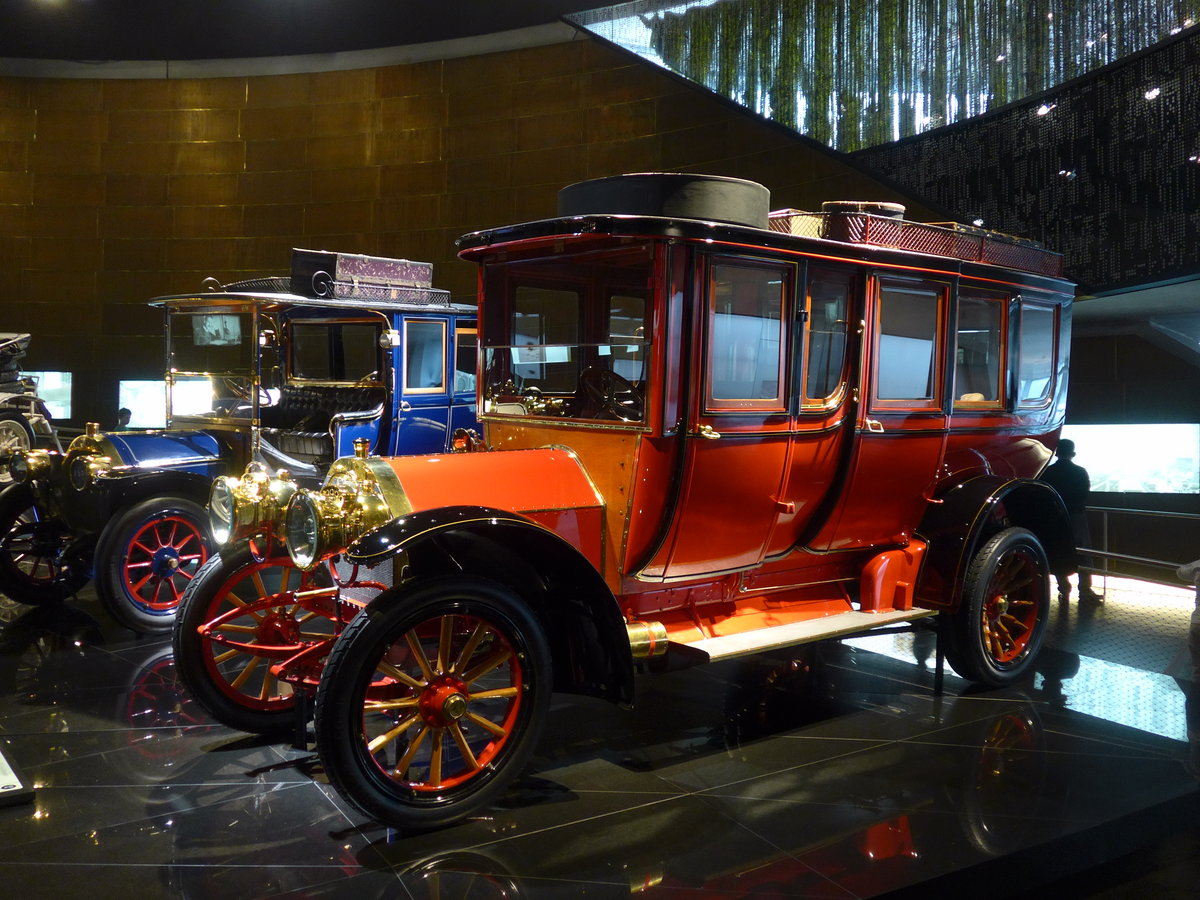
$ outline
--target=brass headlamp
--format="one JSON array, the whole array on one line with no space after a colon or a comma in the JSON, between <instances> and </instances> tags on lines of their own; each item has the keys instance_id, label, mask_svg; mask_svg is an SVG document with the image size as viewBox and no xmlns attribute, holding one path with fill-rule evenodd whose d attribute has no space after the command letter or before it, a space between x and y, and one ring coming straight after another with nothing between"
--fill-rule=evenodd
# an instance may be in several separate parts
<instances>
[{"instance_id":1,"label":"brass headlamp","mask_svg":"<svg viewBox=\"0 0 1200 900\"><path fill-rule=\"evenodd\" d=\"M69 466L68 477L72 488L76 490L83 490L110 471L113 466L111 457L87 453L72 456Z\"/></svg>"},{"instance_id":2,"label":"brass headlamp","mask_svg":"<svg viewBox=\"0 0 1200 900\"><path fill-rule=\"evenodd\" d=\"M51 473L53 465L49 451L40 450L16 451L8 458L8 471L14 482L29 483L39 478L44 477Z\"/></svg>"},{"instance_id":3,"label":"brass headlamp","mask_svg":"<svg viewBox=\"0 0 1200 900\"><path fill-rule=\"evenodd\" d=\"M114 459L120 461L120 456L116 448L112 443L101 431L98 423L90 422L85 425L84 433L75 438L69 446L66 454L67 478L71 487L75 490L83 490L114 468Z\"/></svg>"},{"instance_id":4,"label":"brass headlamp","mask_svg":"<svg viewBox=\"0 0 1200 900\"><path fill-rule=\"evenodd\" d=\"M297 490L297 484L286 469L280 469L273 475L264 463L256 461L250 463L240 479L227 476L216 478L210 491L208 507L212 534L217 545L227 545L242 539L258 535L269 538L280 533L288 503Z\"/></svg>"},{"instance_id":5,"label":"brass headlamp","mask_svg":"<svg viewBox=\"0 0 1200 900\"><path fill-rule=\"evenodd\" d=\"M324 484L319 491L297 491L288 505L284 528L286 546L293 562L302 569L310 569L321 561L341 552L365 533L411 511L411 505L394 471L380 458L365 458L365 447L360 450L364 455L340 459L331 466Z\"/></svg>"}]
</instances>

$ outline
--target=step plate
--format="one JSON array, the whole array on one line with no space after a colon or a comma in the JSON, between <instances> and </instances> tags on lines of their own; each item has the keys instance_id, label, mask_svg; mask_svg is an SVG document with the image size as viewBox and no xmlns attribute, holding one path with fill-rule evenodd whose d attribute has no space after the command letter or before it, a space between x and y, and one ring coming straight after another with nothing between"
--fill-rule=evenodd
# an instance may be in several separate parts
<instances>
[{"instance_id":1,"label":"step plate","mask_svg":"<svg viewBox=\"0 0 1200 900\"><path fill-rule=\"evenodd\" d=\"M715 637L685 644L671 643L671 649L680 648L685 654L700 651L706 654L710 661L741 656L792 645L827 639L867 633L877 628L916 620L936 615L935 610L914 609L879 612L866 612L852 611L826 617L723 636Z\"/></svg>"}]
</instances>

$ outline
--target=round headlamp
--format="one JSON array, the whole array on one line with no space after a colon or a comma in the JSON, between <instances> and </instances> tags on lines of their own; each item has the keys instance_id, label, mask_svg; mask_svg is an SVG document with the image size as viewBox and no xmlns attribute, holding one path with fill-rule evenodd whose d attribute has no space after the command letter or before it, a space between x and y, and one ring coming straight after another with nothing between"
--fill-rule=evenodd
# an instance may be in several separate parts
<instances>
[{"instance_id":1,"label":"round headlamp","mask_svg":"<svg viewBox=\"0 0 1200 900\"><path fill-rule=\"evenodd\" d=\"M30 470L28 458L26 452L18 451L12 454L8 461L8 470L13 481L25 483L29 481Z\"/></svg>"},{"instance_id":2,"label":"round headlamp","mask_svg":"<svg viewBox=\"0 0 1200 900\"><path fill-rule=\"evenodd\" d=\"M287 509L285 519L285 542L292 561L301 569L309 569L318 561L320 550L320 514L318 510L316 496L310 491L301 491L294 496Z\"/></svg>"},{"instance_id":3,"label":"round headlamp","mask_svg":"<svg viewBox=\"0 0 1200 900\"><path fill-rule=\"evenodd\" d=\"M216 544L222 546L228 543L233 533L234 517L234 490L238 480L225 476L215 479L210 492L208 506L211 533Z\"/></svg>"},{"instance_id":4,"label":"round headlamp","mask_svg":"<svg viewBox=\"0 0 1200 900\"><path fill-rule=\"evenodd\" d=\"M281 468L273 477L265 464L252 461L241 478L223 477L215 479L209 495L209 517L214 539L220 544L228 544L244 538L260 535L270 538L279 533L287 505L297 488L288 471Z\"/></svg>"},{"instance_id":5,"label":"round headlamp","mask_svg":"<svg viewBox=\"0 0 1200 900\"><path fill-rule=\"evenodd\" d=\"M309 569L323 560L340 553L366 532L412 510L393 470L381 460L355 457L336 461L331 467L321 491L297 491L290 500L285 517L285 540L291 560L301 569Z\"/></svg>"},{"instance_id":6,"label":"round headlamp","mask_svg":"<svg viewBox=\"0 0 1200 900\"><path fill-rule=\"evenodd\" d=\"M44 477L51 473L54 467L48 451L40 450L18 451L11 455L9 462L9 472L15 482L30 483L40 477Z\"/></svg>"},{"instance_id":7,"label":"round headlamp","mask_svg":"<svg viewBox=\"0 0 1200 900\"><path fill-rule=\"evenodd\" d=\"M72 488L78 491L86 488L92 484L101 476L112 468L111 460L107 457L97 456L90 454L83 454L74 457L69 464L68 479Z\"/></svg>"}]
</instances>

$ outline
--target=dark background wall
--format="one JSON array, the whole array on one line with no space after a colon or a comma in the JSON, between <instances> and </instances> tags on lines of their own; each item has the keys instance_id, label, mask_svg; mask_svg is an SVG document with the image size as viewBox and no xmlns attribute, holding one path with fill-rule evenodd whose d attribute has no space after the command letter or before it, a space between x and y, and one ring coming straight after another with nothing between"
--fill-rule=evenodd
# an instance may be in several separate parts
<instances>
[{"instance_id":1,"label":"dark background wall","mask_svg":"<svg viewBox=\"0 0 1200 900\"><path fill-rule=\"evenodd\" d=\"M1194 29L1049 92L959 124L854 154L855 158L890 177L910 192L953 210L966 221L980 216L988 227L1040 240L1064 254L1067 273L1089 293L1194 276L1200 272L1200 33Z\"/></svg>"},{"instance_id":2,"label":"dark background wall","mask_svg":"<svg viewBox=\"0 0 1200 900\"><path fill-rule=\"evenodd\" d=\"M224 281L287 269L291 247L303 246L428 260L435 264L435 283L462 299L474 299L474 271L454 256L454 239L467 231L554 215L557 189L574 181L632 171L693 171L752 178L771 188L773 206L816 207L827 198L905 199L832 152L784 131L605 45L584 39L549 46L400 66L282 76L136 80L0 78L0 256L8 285L0 295L0 329L34 334L26 368L74 371L74 423L112 420L120 378L162 377L161 319L144 304L151 296L196 289L207 275Z\"/></svg>"}]
</instances>

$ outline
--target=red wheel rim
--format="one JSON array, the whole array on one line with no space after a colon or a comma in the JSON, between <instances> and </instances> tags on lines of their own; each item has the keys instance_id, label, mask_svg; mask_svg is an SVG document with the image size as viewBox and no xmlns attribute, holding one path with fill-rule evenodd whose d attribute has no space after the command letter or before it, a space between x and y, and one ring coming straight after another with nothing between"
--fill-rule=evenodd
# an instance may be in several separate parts
<instances>
[{"instance_id":1,"label":"red wheel rim","mask_svg":"<svg viewBox=\"0 0 1200 900\"><path fill-rule=\"evenodd\" d=\"M294 706L293 687L271 672L272 666L318 643L329 643L338 631L333 610L296 600L296 593L314 589L313 574L296 569L288 560L268 559L243 567L222 585L209 603L201 633L203 661L213 685L222 693L242 707L262 711L277 711Z\"/></svg>"},{"instance_id":2,"label":"red wheel rim","mask_svg":"<svg viewBox=\"0 0 1200 900\"><path fill-rule=\"evenodd\" d=\"M463 786L490 770L489 766L515 738L525 681L521 658L504 630L495 623L473 615L449 614L428 619L387 645L376 667L363 709L363 735L368 753L385 776L417 793L438 793Z\"/></svg>"},{"instance_id":3,"label":"red wheel rim","mask_svg":"<svg viewBox=\"0 0 1200 900\"><path fill-rule=\"evenodd\" d=\"M1044 577L1035 555L1027 549L1017 548L1000 560L988 584L983 611L982 628L986 652L997 665L1007 666L1021 659L1028 651L1041 611Z\"/></svg>"},{"instance_id":4,"label":"red wheel rim","mask_svg":"<svg viewBox=\"0 0 1200 900\"><path fill-rule=\"evenodd\" d=\"M202 533L195 523L179 515L154 519L140 527L128 544L122 566L122 585L129 600L140 611L153 615L172 614L177 607L184 591L208 557L208 548Z\"/></svg>"}]
</instances>

